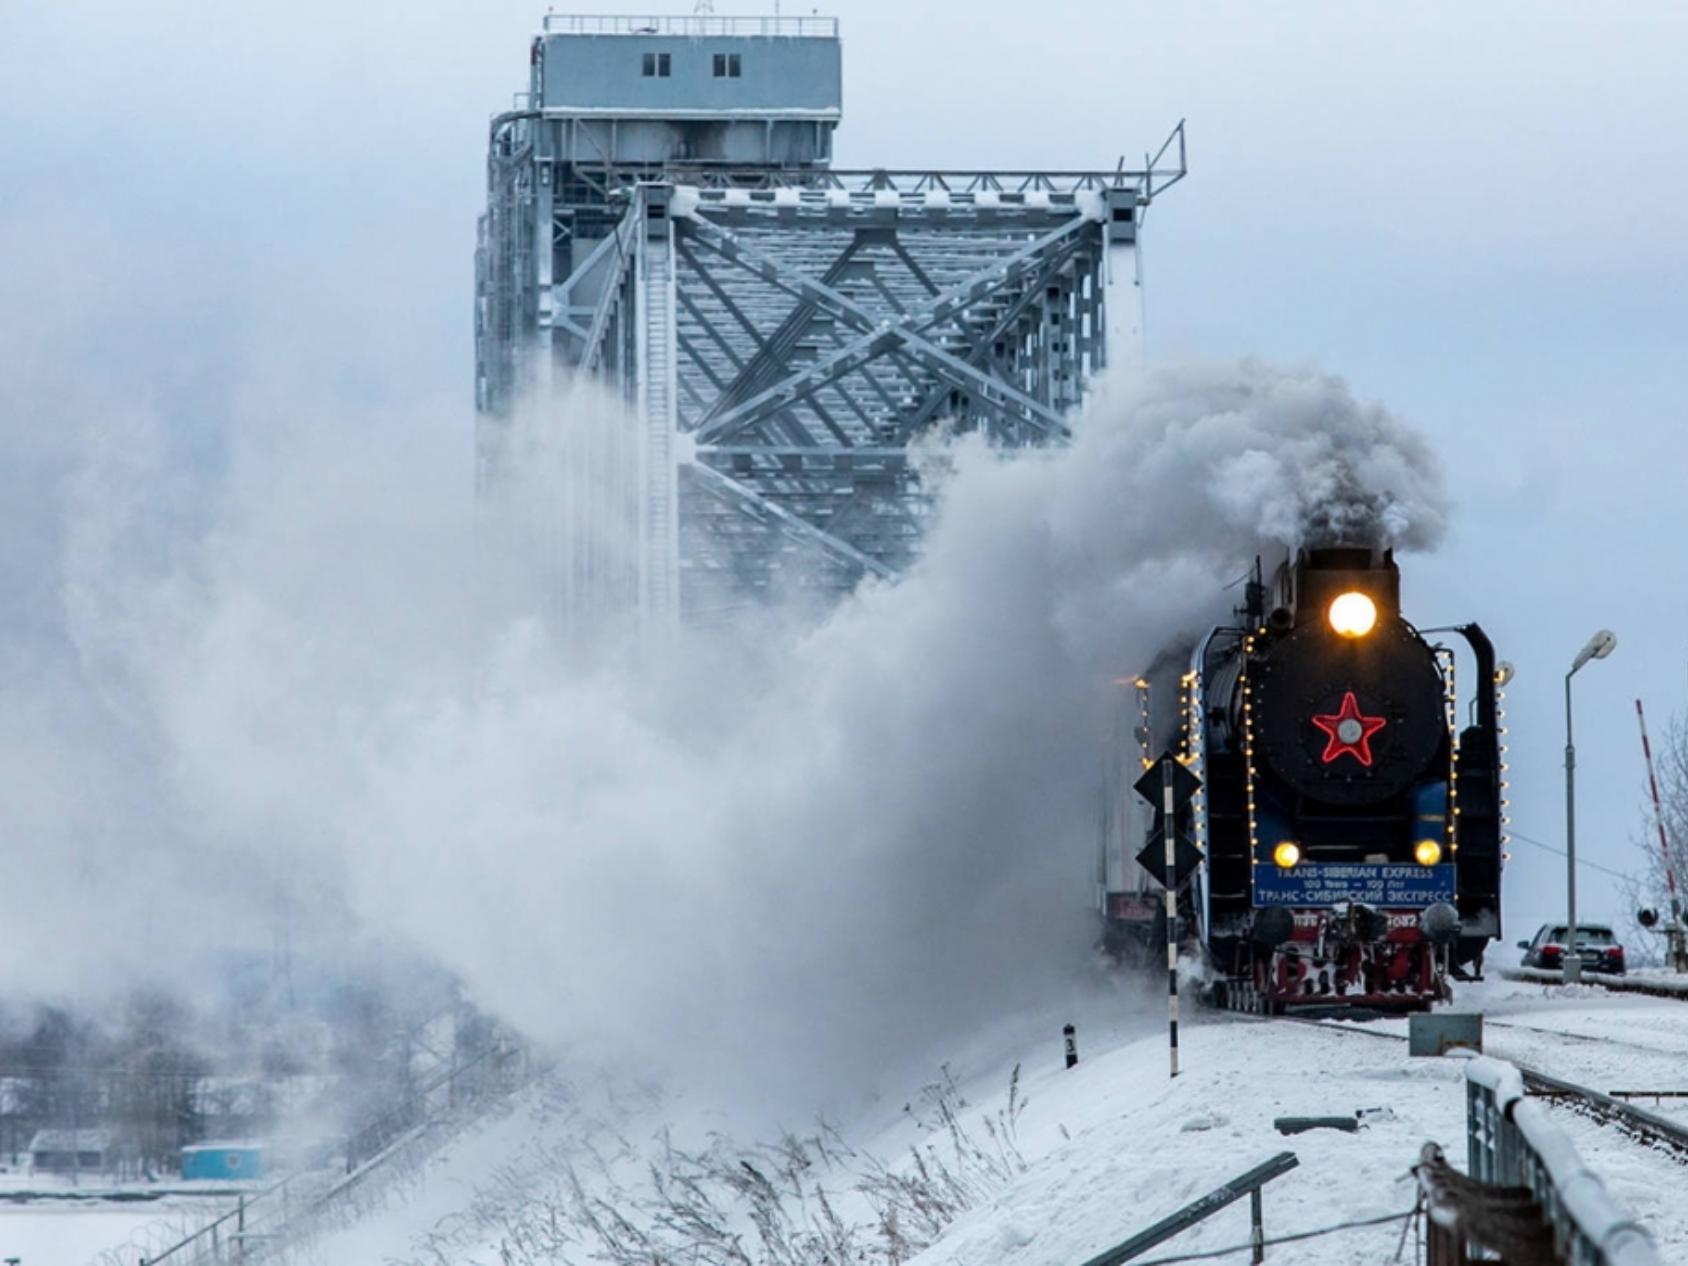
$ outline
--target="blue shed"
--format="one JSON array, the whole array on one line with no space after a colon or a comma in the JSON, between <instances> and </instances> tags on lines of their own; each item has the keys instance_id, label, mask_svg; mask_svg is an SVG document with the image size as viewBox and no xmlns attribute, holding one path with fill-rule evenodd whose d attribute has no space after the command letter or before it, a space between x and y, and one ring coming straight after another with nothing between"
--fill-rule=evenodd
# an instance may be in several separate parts
<instances>
[{"instance_id":1,"label":"blue shed","mask_svg":"<svg viewBox=\"0 0 1688 1266\"><path fill-rule=\"evenodd\" d=\"M212 1142L187 1146L182 1149L181 1175L183 1179L234 1181L258 1179L264 1175L264 1144L252 1142Z\"/></svg>"}]
</instances>

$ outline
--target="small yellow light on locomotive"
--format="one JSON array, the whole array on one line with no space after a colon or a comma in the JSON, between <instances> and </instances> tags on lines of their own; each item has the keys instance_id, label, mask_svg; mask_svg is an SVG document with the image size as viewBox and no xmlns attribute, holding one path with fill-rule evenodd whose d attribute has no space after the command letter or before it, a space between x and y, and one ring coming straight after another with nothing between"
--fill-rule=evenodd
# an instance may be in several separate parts
<instances>
[{"instance_id":1,"label":"small yellow light on locomotive","mask_svg":"<svg viewBox=\"0 0 1688 1266\"><path fill-rule=\"evenodd\" d=\"M1375 625L1377 617L1376 605L1370 597L1358 591L1348 591L1333 599L1328 611L1328 619L1333 630L1339 634L1348 637L1362 637L1369 633Z\"/></svg>"},{"instance_id":2,"label":"small yellow light on locomotive","mask_svg":"<svg viewBox=\"0 0 1688 1266\"><path fill-rule=\"evenodd\" d=\"M1282 841L1275 846L1272 854L1274 863L1281 868L1287 870L1296 866L1301 858L1301 851L1298 845L1292 841Z\"/></svg>"},{"instance_id":3,"label":"small yellow light on locomotive","mask_svg":"<svg viewBox=\"0 0 1688 1266\"><path fill-rule=\"evenodd\" d=\"M1441 861L1443 851L1440 842L1432 838L1425 838L1416 842L1414 849L1414 856L1418 863L1427 867L1436 865Z\"/></svg>"}]
</instances>

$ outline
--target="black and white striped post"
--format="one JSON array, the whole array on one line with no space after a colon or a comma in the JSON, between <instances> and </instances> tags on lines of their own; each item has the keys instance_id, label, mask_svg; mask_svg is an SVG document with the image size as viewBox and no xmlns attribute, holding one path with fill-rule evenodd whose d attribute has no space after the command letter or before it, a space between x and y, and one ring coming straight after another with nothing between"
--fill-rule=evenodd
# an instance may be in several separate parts
<instances>
[{"instance_id":1,"label":"black and white striped post","mask_svg":"<svg viewBox=\"0 0 1688 1266\"><path fill-rule=\"evenodd\" d=\"M1178 1033L1179 1011L1179 994L1177 968L1176 893L1176 790L1174 782L1174 761L1164 757L1161 763L1162 781L1162 806L1164 826L1165 872L1164 893L1168 983L1170 1077L1175 1078L1179 1072Z\"/></svg>"},{"instance_id":2,"label":"black and white striped post","mask_svg":"<svg viewBox=\"0 0 1688 1266\"><path fill-rule=\"evenodd\" d=\"M1170 749L1157 761L1147 763L1141 777L1134 784L1134 790L1153 807L1158 819L1143 848L1136 855L1137 862L1163 886L1168 976L1170 1075L1176 1078L1179 1070L1178 1047L1179 998L1178 977L1177 891L1183 880L1193 874L1203 861L1201 851L1179 832L1178 809L1189 802L1201 785L1201 779ZM1155 847L1158 832L1160 848Z\"/></svg>"}]
</instances>

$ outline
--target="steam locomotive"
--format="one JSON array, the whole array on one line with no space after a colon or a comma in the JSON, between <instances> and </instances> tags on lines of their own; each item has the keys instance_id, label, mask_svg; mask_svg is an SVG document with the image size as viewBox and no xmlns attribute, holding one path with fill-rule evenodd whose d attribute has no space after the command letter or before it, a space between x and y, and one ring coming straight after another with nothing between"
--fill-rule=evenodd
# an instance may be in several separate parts
<instances>
[{"instance_id":1,"label":"steam locomotive","mask_svg":"<svg viewBox=\"0 0 1688 1266\"><path fill-rule=\"evenodd\" d=\"M1505 799L1500 700L1505 674L1486 635L1475 623L1429 632L1458 634L1475 669L1461 704L1455 647L1432 641L1401 615L1399 567L1388 549L1333 546L1304 549L1278 567L1269 586L1257 561L1235 626L1212 628L1186 656L1165 656L1126 686L1103 798L1100 882L1105 946L1118 955L1164 942L1164 895L1151 871L1163 849L1165 822L1130 788L1165 751L1200 778L1200 790L1174 813L1190 873L1174 873L1181 936L1200 943L1217 1002L1264 1013L1314 1005L1423 1010L1448 993L1448 976L1480 972L1484 948L1501 933L1499 904Z\"/></svg>"}]
</instances>

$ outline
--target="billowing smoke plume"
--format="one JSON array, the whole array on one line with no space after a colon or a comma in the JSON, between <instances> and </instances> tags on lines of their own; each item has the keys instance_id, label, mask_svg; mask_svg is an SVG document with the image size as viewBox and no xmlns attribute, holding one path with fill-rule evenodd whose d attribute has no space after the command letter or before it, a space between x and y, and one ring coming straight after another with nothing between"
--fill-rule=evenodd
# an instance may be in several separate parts
<instances>
[{"instance_id":1,"label":"billowing smoke plume","mask_svg":"<svg viewBox=\"0 0 1688 1266\"><path fill-rule=\"evenodd\" d=\"M511 615L529 577L520 565L491 575L468 491L466 423L414 411L358 420L289 408L262 445L240 443L199 515L166 515L182 471L130 435L94 448L67 509L66 626L98 701L103 750L122 749L125 785L147 810L132 824L108 805L95 832L50 796L36 797L28 838L69 858L128 856L147 875L151 935L190 928L252 875L288 891L294 907L357 920L410 942L463 976L476 1000L544 1039L662 1071L679 1064L768 1093L809 1091L895 1059L913 1058L1082 971L1091 937L1095 783L1112 678L1138 670L1163 645L1226 613L1231 583L1263 545L1330 535L1422 547L1435 541L1446 513L1435 464L1419 439L1333 378L1251 364L1166 370L1113 385L1061 450L1001 455L968 441L934 454L943 500L922 560L898 584L870 583L816 628L771 613L746 628L681 635L667 651L578 664L561 647L539 603ZM59 742L37 784L61 788L99 776L91 756ZM13 856L15 917L64 908ZM81 901L133 914L116 896L130 881L88 874ZM169 537L138 564L130 545L151 533ZM9 734L8 766L27 737Z\"/></svg>"}]
</instances>

